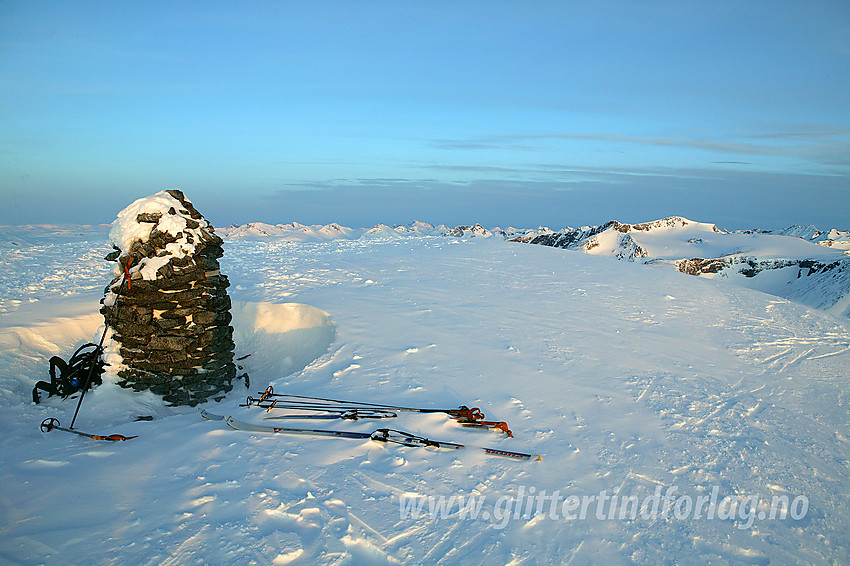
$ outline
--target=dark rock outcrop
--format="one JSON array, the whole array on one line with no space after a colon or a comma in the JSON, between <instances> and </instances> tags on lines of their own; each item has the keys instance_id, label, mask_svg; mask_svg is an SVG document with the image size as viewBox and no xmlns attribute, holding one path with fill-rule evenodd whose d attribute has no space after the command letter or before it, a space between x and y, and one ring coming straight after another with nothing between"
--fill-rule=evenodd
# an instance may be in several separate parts
<instances>
[{"instance_id":1,"label":"dark rock outcrop","mask_svg":"<svg viewBox=\"0 0 850 566\"><path fill-rule=\"evenodd\" d=\"M648 230L649 224L632 225L622 224L616 221L611 221L599 226L579 228L568 228L562 231L556 232L549 231L521 236L510 240L515 242L528 243L567 249L580 250L590 254L601 245L599 236L609 230L616 232L616 243L610 251L614 257L631 261L649 256L647 250L633 239L629 234L632 229L639 230Z\"/></svg>"},{"instance_id":2,"label":"dark rock outcrop","mask_svg":"<svg viewBox=\"0 0 850 566\"><path fill-rule=\"evenodd\" d=\"M452 237L490 237L494 235L480 224L476 223L475 225L468 225L458 226L445 232L445 236Z\"/></svg>"}]
</instances>

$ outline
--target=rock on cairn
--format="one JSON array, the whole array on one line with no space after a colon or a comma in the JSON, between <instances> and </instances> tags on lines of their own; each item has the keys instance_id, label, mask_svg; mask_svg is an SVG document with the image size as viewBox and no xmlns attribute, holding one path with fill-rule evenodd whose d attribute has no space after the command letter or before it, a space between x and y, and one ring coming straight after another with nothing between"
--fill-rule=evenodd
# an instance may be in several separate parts
<instances>
[{"instance_id":1,"label":"rock on cairn","mask_svg":"<svg viewBox=\"0 0 850 566\"><path fill-rule=\"evenodd\" d=\"M221 274L218 259L223 255L222 242L212 227L179 190L167 190L136 201L120 212L111 229L110 238L116 250L105 259L119 262L114 271L115 278L106 289L101 312L112 331L113 343L107 350L107 359L114 368L115 353L120 356L117 372L119 385L139 391L149 389L169 403L195 405L232 389L236 370L233 360L233 348L228 277ZM130 279L121 285L126 271Z\"/></svg>"}]
</instances>

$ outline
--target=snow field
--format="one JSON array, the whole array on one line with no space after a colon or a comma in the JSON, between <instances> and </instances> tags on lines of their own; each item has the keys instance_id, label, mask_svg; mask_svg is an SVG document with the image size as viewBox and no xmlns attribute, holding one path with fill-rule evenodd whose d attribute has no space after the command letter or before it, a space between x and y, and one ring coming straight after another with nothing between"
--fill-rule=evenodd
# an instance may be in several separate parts
<instances>
[{"instance_id":1,"label":"snow field","mask_svg":"<svg viewBox=\"0 0 850 566\"><path fill-rule=\"evenodd\" d=\"M281 392L418 406L479 406L489 418L508 422L517 438L461 428L442 415L402 414L389 425L437 439L543 454L543 461L519 463L469 452L401 448L365 441L241 433L200 418L194 409L162 407L155 398L126 392L108 383L88 394L77 425L82 430L140 436L123 444L97 443L60 432L40 433L37 424L49 415L69 424L76 400L51 399L36 407L28 401L33 382L46 376L48 355L66 354L98 333L97 297L109 274L100 252L73 256L44 262L39 277L16 273L3 251L3 295L0 401L8 416L0 424L3 506L0 558L13 563L477 564L838 563L850 555L847 500L850 452L847 402L850 331L847 321L758 292L651 267L496 239L459 241L435 236L322 242L226 241L222 269L231 281L238 356L253 382L250 391L240 381L226 400L208 408L251 422L263 422L263 411L237 406L270 382ZM607 519L610 509L591 506L584 519L519 512L499 525L497 501L512 503L530 492L585 497L607 494L648 498L660 487L694 499L717 490L720 498L806 496L809 508L801 519L693 518L669 514ZM483 512L473 519L458 511L403 517L402 500L480 496ZM319 422L315 427L367 431L388 425L386 421ZM47 283L59 268L85 274L72 285ZM154 422L132 422L140 414L155 415Z\"/></svg>"}]
</instances>

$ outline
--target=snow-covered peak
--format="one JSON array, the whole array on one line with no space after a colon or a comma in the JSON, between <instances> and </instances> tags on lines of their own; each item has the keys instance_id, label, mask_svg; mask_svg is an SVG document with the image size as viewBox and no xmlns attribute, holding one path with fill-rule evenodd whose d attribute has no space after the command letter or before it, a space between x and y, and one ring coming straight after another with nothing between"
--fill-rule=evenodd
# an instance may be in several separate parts
<instances>
[{"instance_id":1,"label":"snow-covered peak","mask_svg":"<svg viewBox=\"0 0 850 566\"><path fill-rule=\"evenodd\" d=\"M812 225L793 225L785 229L777 232L775 234L792 236L816 243L822 246L839 250L848 250L844 252L850 256L850 231L837 229L821 230Z\"/></svg>"},{"instance_id":2,"label":"snow-covered peak","mask_svg":"<svg viewBox=\"0 0 850 566\"><path fill-rule=\"evenodd\" d=\"M318 233L324 237L332 239L347 238L354 232L351 228L345 227L337 223L332 223L318 228Z\"/></svg>"},{"instance_id":3,"label":"snow-covered peak","mask_svg":"<svg viewBox=\"0 0 850 566\"><path fill-rule=\"evenodd\" d=\"M226 228L219 229L219 232L229 237L265 237L275 235L281 231L278 226L268 224L260 222L254 222L242 225L232 225Z\"/></svg>"},{"instance_id":4,"label":"snow-covered peak","mask_svg":"<svg viewBox=\"0 0 850 566\"><path fill-rule=\"evenodd\" d=\"M635 240L630 234L621 232L617 230L608 229L587 239L582 246L582 251L592 255L611 256L621 259L632 260L647 257L648 253L646 249L635 241Z\"/></svg>"},{"instance_id":5,"label":"snow-covered peak","mask_svg":"<svg viewBox=\"0 0 850 566\"><path fill-rule=\"evenodd\" d=\"M409 224L395 227L398 232L406 232L422 234L434 234L438 229L433 225L429 223L421 221L415 221Z\"/></svg>"},{"instance_id":6,"label":"snow-covered peak","mask_svg":"<svg viewBox=\"0 0 850 566\"><path fill-rule=\"evenodd\" d=\"M605 255L632 260L640 258L677 260L683 258L714 258L731 255L747 255L765 258L813 258L834 256L836 252L799 238L789 238L759 231L729 232L720 229L714 224L693 221L679 216L675 216L654 221L634 224L611 221L606 224L575 229L571 228L556 232L542 230L519 237L516 241L527 243L536 243L570 249L576 249L597 255Z\"/></svg>"},{"instance_id":7,"label":"snow-covered peak","mask_svg":"<svg viewBox=\"0 0 850 566\"><path fill-rule=\"evenodd\" d=\"M613 228L620 232L625 233L632 231L646 232L661 231L678 231L684 229L692 231L703 231L719 233L724 232L712 224L696 222L680 216L669 217L649 222L630 225L631 224L623 224L616 221L611 222Z\"/></svg>"},{"instance_id":8,"label":"snow-covered peak","mask_svg":"<svg viewBox=\"0 0 850 566\"><path fill-rule=\"evenodd\" d=\"M485 228L480 224L476 223L475 225L468 225L458 226L446 232L445 236L458 237L492 237L493 233Z\"/></svg>"},{"instance_id":9,"label":"snow-covered peak","mask_svg":"<svg viewBox=\"0 0 850 566\"><path fill-rule=\"evenodd\" d=\"M399 236L399 231L396 229L386 224L381 223L365 231L361 236L365 238L394 238Z\"/></svg>"},{"instance_id":10,"label":"snow-covered peak","mask_svg":"<svg viewBox=\"0 0 850 566\"><path fill-rule=\"evenodd\" d=\"M774 232L779 235L783 235L792 236L807 240L814 240L823 235L823 231L819 230L815 225L792 225L787 228Z\"/></svg>"},{"instance_id":11,"label":"snow-covered peak","mask_svg":"<svg viewBox=\"0 0 850 566\"><path fill-rule=\"evenodd\" d=\"M361 231L356 230L334 223L323 225L306 225L295 222L284 224L270 224L259 222L253 222L247 224L225 228L220 228L219 232L225 237L231 239L263 239L268 238L286 241L331 240L338 239L352 239L358 237Z\"/></svg>"}]
</instances>

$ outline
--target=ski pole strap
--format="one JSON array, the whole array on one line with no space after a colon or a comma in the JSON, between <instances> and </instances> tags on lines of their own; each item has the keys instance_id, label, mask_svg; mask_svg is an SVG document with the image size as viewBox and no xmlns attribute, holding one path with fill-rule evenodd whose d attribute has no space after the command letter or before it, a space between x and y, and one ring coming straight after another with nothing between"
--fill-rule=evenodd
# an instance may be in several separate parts
<instances>
[{"instance_id":1,"label":"ski pole strap","mask_svg":"<svg viewBox=\"0 0 850 566\"><path fill-rule=\"evenodd\" d=\"M131 288L131 277L129 271L131 259L129 257L126 262L122 263L123 271L125 280L127 283L127 287L129 291Z\"/></svg>"},{"instance_id":2,"label":"ski pole strap","mask_svg":"<svg viewBox=\"0 0 850 566\"><path fill-rule=\"evenodd\" d=\"M263 401L270 397L274 396L274 391L273 386L269 385L260 398L259 401Z\"/></svg>"}]
</instances>

